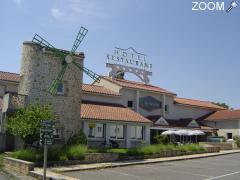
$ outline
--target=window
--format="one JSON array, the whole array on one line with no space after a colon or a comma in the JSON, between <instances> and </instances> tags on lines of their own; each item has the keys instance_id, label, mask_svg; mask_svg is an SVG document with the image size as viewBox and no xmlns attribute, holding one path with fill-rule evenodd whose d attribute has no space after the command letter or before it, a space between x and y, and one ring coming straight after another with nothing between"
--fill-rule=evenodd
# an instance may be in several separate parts
<instances>
[{"instance_id":1,"label":"window","mask_svg":"<svg viewBox=\"0 0 240 180\"><path fill-rule=\"evenodd\" d=\"M110 137L113 138L120 139L124 139L124 126L122 125L111 125L110 128Z\"/></svg>"},{"instance_id":2,"label":"window","mask_svg":"<svg viewBox=\"0 0 240 180\"><path fill-rule=\"evenodd\" d=\"M128 101L128 106L129 108L133 108L133 101Z\"/></svg>"},{"instance_id":3,"label":"window","mask_svg":"<svg viewBox=\"0 0 240 180\"><path fill-rule=\"evenodd\" d=\"M104 125L102 124L96 124L95 133L95 137L99 138L103 138L104 134Z\"/></svg>"},{"instance_id":4,"label":"window","mask_svg":"<svg viewBox=\"0 0 240 180\"><path fill-rule=\"evenodd\" d=\"M57 94L60 95L64 94L64 87L62 83L58 83L57 86Z\"/></svg>"},{"instance_id":5,"label":"window","mask_svg":"<svg viewBox=\"0 0 240 180\"><path fill-rule=\"evenodd\" d=\"M227 133L227 139L233 139L232 134L233 133Z\"/></svg>"},{"instance_id":6,"label":"window","mask_svg":"<svg viewBox=\"0 0 240 180\"><path fill-rule=\"evenodd\" d=\"M131 136L130 135L131 139L143 139L143 126L131 126L130 129L131 130L130 134Z\"/></svg>"},{"instance_id":7,"label":"window","mask_svg":"<svg viewBox=\"0 0 240 180\"><path fill-rule=\"evenodd\" d=\"M104 124L100 124L90 123L88 125L88 137L93 138L103 138L104 136Z\"/></svg>"},{"instance_id":8,"label":"window","mask_svg":"<svg viewBox=\"0 0 240 180\"><path fill-rule=\"evenodd\" d=\"M165 112L169 112L169 106L167 105L165 105Z\"/></svg>"}]
</instances>

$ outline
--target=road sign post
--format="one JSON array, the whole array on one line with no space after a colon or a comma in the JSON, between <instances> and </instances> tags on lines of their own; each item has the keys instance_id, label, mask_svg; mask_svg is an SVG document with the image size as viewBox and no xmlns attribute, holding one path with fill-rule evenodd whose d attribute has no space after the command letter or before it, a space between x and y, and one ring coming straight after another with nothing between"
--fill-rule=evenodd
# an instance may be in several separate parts
<instances>
[{"instance_id":1,"label":"road sign post","mask_svg":"<svg viewBox=\"0 0 240 180\"><path fill-rule=\"evenodd\" d=\"M40 145L43 145L44 147L44 155L43 170L44 168L43 175L43 180L46 180L46 176L47 162L47 152L48 148L47 146L52 144L53 140L53 122L49 120L44 120L41 122L40 135Z\"/></svg>"}]
</instances>

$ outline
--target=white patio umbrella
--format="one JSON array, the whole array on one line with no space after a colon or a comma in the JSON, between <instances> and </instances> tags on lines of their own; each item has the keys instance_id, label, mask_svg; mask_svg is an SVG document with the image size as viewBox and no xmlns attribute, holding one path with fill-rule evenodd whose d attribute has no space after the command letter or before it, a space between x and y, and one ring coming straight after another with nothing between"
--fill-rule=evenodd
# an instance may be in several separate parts
<instances>
[{"instance_id":1,"label":"white patio umbrella","mask_svg":"<svg viewBox=\"0 0 240 180\"><path fill-rule=\"evenodd\" d=\"M163 135L171 135L176 134L176 131L174 130L168 130L161 133Z\"/></svg>"},{"instance_id":2,"label":"white patio umbrella","mask_svg":"<svg viewBox=\"0 0 240 180\"><path fill-rule=\"evenodd\" d=\"M169 135L170 137L170 143L171 141L171 136L176 134L176 131L174 130L168 130L163 132L160 134L165 135Z\"/></svg>"},{"instance_id":3,"label":"white patio umbrella","mask_svg":"<svg viewBox=\"0 0 240 180\"><path fill-rule=\"evenodd\" d=\"M184 129L180 129L182 130L178 130L175 132L177 133L175 134L180 136L180 142L181 140L181 136L183 136L183 144L184 142L184 136L188 135L188 131Z\"/></svg>"}]
</instances>

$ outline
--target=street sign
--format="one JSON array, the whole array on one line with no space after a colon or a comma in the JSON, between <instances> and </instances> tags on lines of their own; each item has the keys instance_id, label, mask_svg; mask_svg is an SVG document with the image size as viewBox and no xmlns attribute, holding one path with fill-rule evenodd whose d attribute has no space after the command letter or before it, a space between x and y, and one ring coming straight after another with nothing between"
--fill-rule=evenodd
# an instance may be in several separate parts
<instances>
[{"instance_id":1,"label":"street sign","mask_svg":"<svg viewBox=\"0 0 240 180\"><path fill-rule=\"evenodd\" d=\"M49 120L47 121L45 120L41 122L40 135L40 144L43 145L51 145L53 142L53 122Z\"/></svg>"},{"instance_id":2,"label":"street sign","mask_svg":"<svg viewBox=\"0 0 240 180\"><path fill-rule=\"evenodd\" d=\"M40 135L40 145L44 145L44 157L43 170L44 168L43 179L45 180L46 178L47 159L47 145L51 145L53 142L53 122L50 120L44 120L41 122Z\"/></svg>"}]
</instances>

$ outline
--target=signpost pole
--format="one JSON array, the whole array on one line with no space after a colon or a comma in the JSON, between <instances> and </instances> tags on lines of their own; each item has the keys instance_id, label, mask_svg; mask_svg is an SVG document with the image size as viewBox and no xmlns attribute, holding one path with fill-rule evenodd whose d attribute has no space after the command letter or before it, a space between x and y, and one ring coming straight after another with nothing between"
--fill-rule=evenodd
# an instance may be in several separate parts
<instances>
[{"instance_id":1,"label":"signpost pole","mask_svg":"<svg viewBox=\"0 0 240 180\"><path fill-rule=\"evenodd\" d=\"M43 180L46 180L46 175L47 161L47 144L45 144L44 147L44 159L43 170L44 168Z\"/></svg>"}]
</instances>

